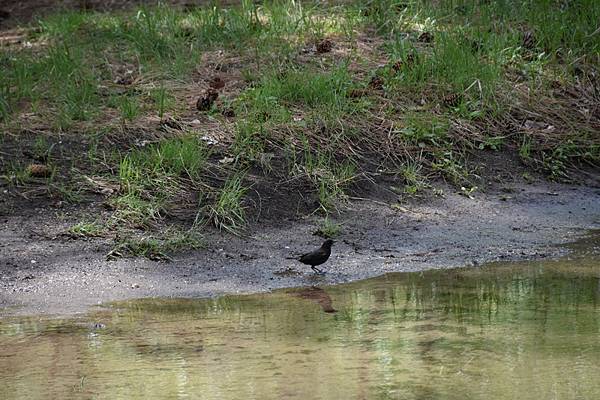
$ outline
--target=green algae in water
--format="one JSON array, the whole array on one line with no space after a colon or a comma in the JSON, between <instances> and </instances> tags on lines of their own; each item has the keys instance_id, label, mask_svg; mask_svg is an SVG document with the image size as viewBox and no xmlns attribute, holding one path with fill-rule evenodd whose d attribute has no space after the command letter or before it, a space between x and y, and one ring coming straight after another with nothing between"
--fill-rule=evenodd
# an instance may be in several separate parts
<instances>
[{"instance_id":1,"label":"green algae in water","mask_svg":"<svg viewBox=\"0 0 600 400\"><path fill-rule=\"evenodd\" d=\"M591 399L600 397L600 262L592 257L563 261L487 265L477 268L390 275L346 285L280 291L270 294L220 298L212 300L176 300L148 299L120 303L84 318L64 320L31 318L5 319L0 322L0 399L281 399Z\"/></svg>"}]
</instances>

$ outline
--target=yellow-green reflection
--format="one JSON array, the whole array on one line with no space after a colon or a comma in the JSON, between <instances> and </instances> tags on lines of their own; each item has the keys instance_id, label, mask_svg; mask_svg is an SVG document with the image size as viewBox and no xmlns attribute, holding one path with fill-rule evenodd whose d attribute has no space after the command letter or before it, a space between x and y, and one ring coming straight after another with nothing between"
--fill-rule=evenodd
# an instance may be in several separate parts
<instances>
[{"instance_id":1,"label":"yellow-green reflection","mask_svg":"<svg viewBox=\"0 0 600 400\"><path fill-rule=\"evenodd\" d=\"M0 398L5 399L155 399L267 399L271 398L338 399L591 399L600 396L600 264L590 257L568 261L485 266L481 268L389 275L379 278L335 287L280 291L272 294L222 298L214 300L145 300L120 303L114 307L76 320L48 320L32 318L6 319L0 322ZM93 322L101 322L105 327L93 328Z\"/></svg>"}]
</instances>

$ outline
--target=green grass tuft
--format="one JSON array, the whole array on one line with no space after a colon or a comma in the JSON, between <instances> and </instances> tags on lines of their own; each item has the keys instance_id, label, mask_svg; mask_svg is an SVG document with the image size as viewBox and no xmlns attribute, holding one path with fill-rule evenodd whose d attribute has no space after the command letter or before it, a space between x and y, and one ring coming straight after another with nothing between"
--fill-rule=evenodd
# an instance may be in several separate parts
<instances>
[{"instance_id":1,"label":"green grass tuft","mask_svg":"<svg viewBox=\"0 0 600 400\"><path fill-rule=\"evenodd\" d=\"M340 235L342 231L342 227L341 224L336 223L332 221L327 217L325 217L320 224L315 234L324 238L334 238Z\"/></svg>"},{"instance_id":2,"label":"green grass tuft","mask_svg":"<svg viewBox=\"0 0 600 400\"><path fill-rule=\"evenodd\" d=\"M243 201L248 188L243 185L243 175L233 175L228 178L223 187L218 194L214 203L208 205L205 213L210 221L220 230L225 230L234 234L239 234L244 228L246 224L246 215ZM196 221L201 221L200 213Z\"/></svg>"},{"instance_id":3,"label":"green grass tuft","mask_svg":"<svg viewBox=\"0 0 600 400\"><path fill-rule=\"evenodd\" d=\"M135 236L118 239L115 245L108 255L107 259L113 259L121 257L144 257L158 261L171 261L171 253L186 249L197 249L203 247L203 241L197 232L168 229L158 237L149 236L139 237Z\"/></svg>"},{"instance_id":4,"label":"green grass tuft","mask_svg":"<svg viewBox=\"0 0 600 400\"><path fill-rule=\"evenodd\" d=\"M119 179L121 186L121 194L114 202L120 218L145 225L151 221L159 220L169 199L173 198L185 187L195 187L200 184L201 178L208 156L208 151L202 141L193 136L185 136L180 138L168 139L144 149L134 151L123 158L119 168Z\"/></svg>"},{"instance_id":5,"label":"green grass tuft","mask_svg":"<svg viewBox=\"0 0 600 400\"><path fill-rule=\"evenodd\" d=\"M100 223L94 221L90 222L82 221L70 227L67 231L72 235L78 237L96 237L104 235L107 229Z\"/></svg>"}]
</instances>

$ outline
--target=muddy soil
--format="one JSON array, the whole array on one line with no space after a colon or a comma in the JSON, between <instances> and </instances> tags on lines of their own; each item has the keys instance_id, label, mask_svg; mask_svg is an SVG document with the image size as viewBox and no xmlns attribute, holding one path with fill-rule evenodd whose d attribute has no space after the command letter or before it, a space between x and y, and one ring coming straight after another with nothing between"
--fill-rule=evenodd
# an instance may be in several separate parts
<instances>
[{"instance_id":1,"label":"muddy soil","mask_svg":"<svg viewBox=\"0 0 600 400\"><path fill-rule=\"evenodd\" d=\"M4 314L69 314L83 312L96 304L125 299L147 297L204 297L230 293L260 292L285 287L331 284L366 278L394 271L416 271L434 268L446 268L485 263L491 261L558 257L566 250L556 245L576 240L590 229L600 228L600 188L540 183L536 184L513 184L475 194L473 199L457 194L454 189L446 188L444 197L428 198L427 203L391 207L383 202L354 200L336 220L343 227L330 259L323 267L327 272L324 276L315 275L309 268L289 258L320 245L322 238L313 235L321 218L283 219L278 223L258 223L253 226L245 238L207 232L205 249L176 256L170 263L138 259L105 260L111 245L107 239L69 239L59 234L78 219L82 210L63 209L51 212L46 208L32 211L29 216L10 214L1 217L0 242L0 305Z\"/></svg>"}]
</instances>

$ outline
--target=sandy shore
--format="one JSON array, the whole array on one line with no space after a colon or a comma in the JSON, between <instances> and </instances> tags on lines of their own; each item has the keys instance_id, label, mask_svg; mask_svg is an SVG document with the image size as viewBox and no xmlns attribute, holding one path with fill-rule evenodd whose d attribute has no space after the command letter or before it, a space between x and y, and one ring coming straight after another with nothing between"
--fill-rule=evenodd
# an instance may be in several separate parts
<instances>
[{"instance_id":1,"label":"sandy shore","mask_svg":"<svg viewBox=\"0 0 600 400\"><path fill-rule=\"evenodd\" d=\"M267 291L277 288L347 282L392 272L456 267L493 261L557 257L566 250L556 245L576 240L589 230L600 227L600 189L554 184L516 185L501 190L476 193L473 199L449 191L443 198L428 199L427 204L406 205L394 208L378 202L356 200L336 220L343 226L331 258L324 266L327 274L317 277L308 267L287 258L320 245L322 239L312 234L316 229L316 219L286 220L276 224L255 224L244 238L208 233L206 249L176 256L172 262L158 262L142 259L105 260L109 242L104 239L71 240L57 234L67 226L43 210L26 217L15 215L3 216L0 234L0 304L3 314L73 314L87 311L91 306L116 300L146 297L204 297L230 293L245 293Z\"/></svg>"}]
</instances>

